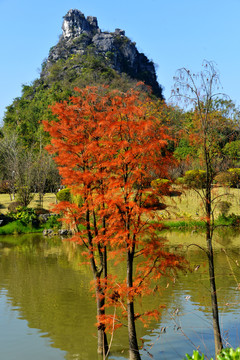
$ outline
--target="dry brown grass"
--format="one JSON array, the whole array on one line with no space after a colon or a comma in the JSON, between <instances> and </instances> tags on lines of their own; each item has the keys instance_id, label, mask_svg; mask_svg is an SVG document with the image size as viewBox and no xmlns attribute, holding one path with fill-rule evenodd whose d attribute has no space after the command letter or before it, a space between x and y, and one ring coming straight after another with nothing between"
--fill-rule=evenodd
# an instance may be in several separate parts
<instances>
[{"instance_id":1,"label":"dry brown grass","mask_svg":"<svg viewBox=\"0 0 240 360\"><path fill-rule=\"evenodd\" d=\"M187 190L179 197L170 198L166 197L165 200L168 205L167 211L163 211L161 212L164 218L169 219L188 219L199 220L199 217L203 216L203 212L201 200L195 191L191 190ZM231 205L229 212L230 214L233 213L240 215L240 189L233 189L223 188L219 187L219 188L214 189L214 196L220 196L217 201L229 201ZM6 214L8 206L11 203L9 194L0 194L0 198L1 212ZM56 198L55 194L47 193L44 197L44 201L43 208L50 209L56 202ZM33 201L31 202L29 206L35 208L38 206L38 195L36 194ZM218 207L216 207L215 216L217 217L219 213Z\"/></svg>"},{"instance_id":2,"label":"dry brown grass","mask_svg":"<svg viewBox=\"0 0 240 360\"><path fill-rule=\"evenodd\" d=\"M199 218L204 216L203 208L203 204L199 195L193 190L185 190L180 197L176 197L172 199L166 198L165 200L168 205L169 214L165 214L168 219L188 219L199 220ZM219 210L218 206L220 201L227 201L231 203L231 206L229 210L229 214L234 213L240 216L240 189L232 189L219 187L214 189L213 195L216 199L215 204L215 217L219 216Z\"/></svg>"},{"instance_id":3,"label":"dry brown grass","mask_svg":"<svg viewBox=\"0 0 240 360\"><path fill-rule=\"evenodd\" d=\"M50 193L46 193L43 200L43 207L46 209L50 209L56 202L56 198L55 194ZM8 207L10 203L11 203L9 194L0 194L0 208L2 213L6 213L8 211ZM29 207L33 207L34 208L38 207L38 194L35 194L34 198L30 204Z\"/></svg>"}]
</instances>

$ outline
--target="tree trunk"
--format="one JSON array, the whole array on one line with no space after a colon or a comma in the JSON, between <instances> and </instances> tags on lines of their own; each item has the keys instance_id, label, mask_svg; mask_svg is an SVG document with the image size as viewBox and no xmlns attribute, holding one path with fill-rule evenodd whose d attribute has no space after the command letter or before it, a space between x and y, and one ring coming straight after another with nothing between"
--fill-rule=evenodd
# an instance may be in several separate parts
<instances>
[{"instance_id":1,"label":"tree trunk","mask_svg":"<svg viewBox=\"0 0 240 360\"><path fill-rule=\"evenodd\" d=\"M127 300L128 325L129 348L129 360L141 360L138 345L136 333L134 314L134 303L131 294L130 295ZM128 250L127 269L127 284L128 288L132 288L133 282L133 253L129 251Z\"/></svg>"},{"instance_id":2,"label":"tree trunk","mask_svg":"<svg viewBox=\"0 0 240 360\"><path fill-rule=\"evenodd\" d=\"M216 288L215 278L214 267L214 262L212 244L212 240L210 231L208 224L207 225L207 239L206 237L208 250L209 274L210 283L211 299L212 310L213 320L213 329L214 335L215 351L216 355L221 351L223 347L220 328L219 321L218 306Z\"/></svg>"},{"instance_id":3,"label":"tree trunk","mask_svg":"<svg viewBox=\"0 0 240 360\"><path fill-rule=\"evenodd\" d=\"M92 240L93 240L90 226L90 213L88 209L86 212L86 220L88 235L88 241L90 249L89 248L90 262L95 282L95 287L97 307L97 321L99 322L98 331L98 341L97 352L105 357L108 352L108 345L107 338L105 330L105 325L99 321L100 317L105 315L105 311L104 307L105 301L105 290L106 289L102 288L100 280L101 274L98 270L95 261L95 257L94 253L92 249L93 245ZM105 263L103 267L104 275L107 276L107 264ZM104 258L106 261L106 247L104 250Z\"/></svg>"},{"instance_id":4,"label":"tree trunk","mask_svg":"<svg viewBox=\"0 0 240 360\"><path fill-rule=\"evenodd\" d=\"M97 350L98 354L104 355L104 359L108 351L108 345L107 338L105 330L105 325L100 323L100 325L98 327L98 346ZM102 316L105 315L105 309L103 308L105 301L99 284L99 280L100 279L96 280L96 291L97 311L97 319Z\"/></svg>"},{"instance_id":5,"label":"tree trunk","mask_svg":"<svg viewBox=\"0 0 240 360\"><path fill-rule=\"evenodd\" d=\"M213 320L213 326L215 349L216 356L223 348L219 321L218 307L216 287L214 265L214 261L212 243L214 224L214 219L212 219L212 197L211 190L213 179L213 174L211 164L210 155L206 143L206 135L204 141L204 148L206 167L206 186L205 201L206 217L207 215L206 224L206 237L208 253L209 271L210 288L211 296L211 300Z\"/></svg>"},{"instance_id":6,"label":"tree trunk","mask_svg":"<svg viewBox=\"0 0 240 360\"><path fill-rule=\"evenodd\" d=\"M43 198L44 194L41 192L39 192L39 207L42 208L43 206Z\"/></svg>"}]
</instances>

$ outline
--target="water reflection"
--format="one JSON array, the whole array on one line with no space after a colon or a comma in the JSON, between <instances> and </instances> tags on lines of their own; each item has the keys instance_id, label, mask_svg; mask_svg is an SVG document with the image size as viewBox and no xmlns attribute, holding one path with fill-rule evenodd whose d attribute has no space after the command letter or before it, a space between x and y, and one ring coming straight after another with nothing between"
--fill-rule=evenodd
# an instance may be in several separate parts
<instances>
[{"instance_id":1,"label":"water reflection","mask_svg":"<svg viewBox=\"0 0 240 360\"><path fill-rule=\"evenodd\" d=\"M91 274L87 266L79 265L82 261L79 249L73 244L56 239L47 240L38 235L31 237L27 235L15 237L1 237L0 250L0 280L1 348L2 358L10 360L46 359L89 360L97 359L96 351L95 304L89 289ZM191 232L185 234L173 232L167 234L173 247L183 243L182 250L191 263L193 272L179 275L174 284L165 279L162 284L164 291L159 295L143 301L138 308L153 308L159 305L167 304L158 322L152 323L148 329L138 323L138 336L144 340L143 359L148 359L152 356L156 359L181 359L186 352L191 352L195 345L210 356L214 352L212 331L208 271L204 254L199 248L187 245L194 243L204 246L205 237L200 234ZM239 294L240 273L238 264L240 244L240 237L237 233L231 234L219 232L215 240L216 249L217 283L221 324L225 341L229 341L233 347L239 345L239 305L240 301ZM122 329L114 335L111 359L126 359L128 344L126 330Z\"/></svg>"}]
</instances>

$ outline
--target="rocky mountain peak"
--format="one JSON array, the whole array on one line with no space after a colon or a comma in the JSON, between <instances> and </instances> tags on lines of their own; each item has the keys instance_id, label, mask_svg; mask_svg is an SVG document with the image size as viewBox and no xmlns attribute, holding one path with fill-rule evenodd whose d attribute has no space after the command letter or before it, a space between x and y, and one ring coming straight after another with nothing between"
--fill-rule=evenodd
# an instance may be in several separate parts
<instances>
[{"instance_id":1,"label":"rocky mountain peak","mask_svg":"<svg viewBox=\"0 0 240 360\"><path fill-rule=\"evenodd\" d=\"M133 42L125 35L125 31L118 28L113 32L102 32L99 28L97 18L92 16L85 17L81 11L76 9L70 9L63 18L62 28L63 32L57 45L53 46L50 50L48 57L45 62L44 67L41 73L41 77L45 78L49 76L51 67L59 61L67 63L69 59L74 59L74 71L78 71L78 76L81 76L83 68L81 64L83 57L90 53L97 59L101 59L105 65L121 74L124 73L134 79L142 81L151 86L154 93L162 99L162 89L157 80L154 64L143 53L139 53L134 42ZM65 68L70 65L66 64Z\"/></svg>"},{"instance_id":2,"label":"rocky mountain peak","mask_svg":"<svg viewBox=\"0 0 240 360\"><path fill-rule=\"evenodd\" d=\"M63 34L63 38L66 39L77 37L84 33L95 33L99 31L98 25L97 18L92 16L88 16L86 19L84 15L80 10L74 9L72 9L68 11L68 12L63 18L64 20L62 26Z\"/></svg>"}]
</instances>

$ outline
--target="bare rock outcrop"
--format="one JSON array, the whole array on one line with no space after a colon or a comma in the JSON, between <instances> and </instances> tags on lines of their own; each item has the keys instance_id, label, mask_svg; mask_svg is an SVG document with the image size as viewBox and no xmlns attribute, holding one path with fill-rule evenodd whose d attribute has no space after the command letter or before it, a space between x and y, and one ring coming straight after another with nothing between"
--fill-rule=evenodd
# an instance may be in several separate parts
<instances>
[{"instance_id":1,"label":"bare rock outcrop","mask_svg":"<svg viewBox=\"0 0 240 360\"><path fill-rule=\"evenodd\" d=\"M120 73L125 73L132 78L143 81L152 87L153 92L159 97L163 98L162 93L162 89L157 80L154 63L147 58L143 53L139 53L134 42L133 42L125 35L125 31L117 28L114 32L102 32L99 28L97 18L92 16L85 17L81 11L76 9L72 9L63 17L62 34L57 45L51 48L44 68L41 74L42 78L49 76L49 70L53 64L60 60L65 60L75 55L82 56L87 54L91 50L96 56L100 56L107 61L110 67Z\"/></svg>"}]
</instances>

